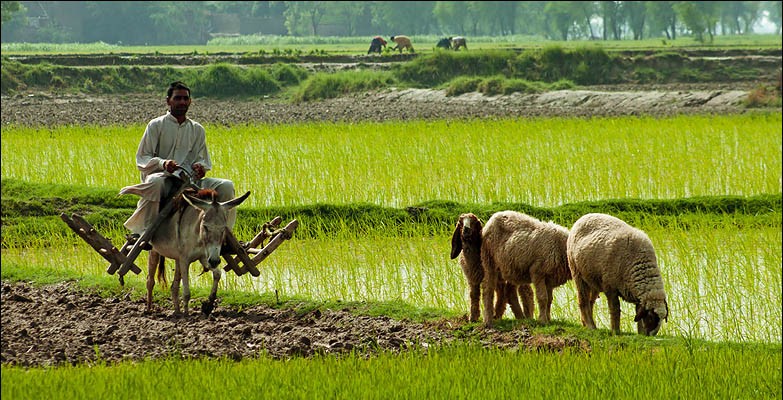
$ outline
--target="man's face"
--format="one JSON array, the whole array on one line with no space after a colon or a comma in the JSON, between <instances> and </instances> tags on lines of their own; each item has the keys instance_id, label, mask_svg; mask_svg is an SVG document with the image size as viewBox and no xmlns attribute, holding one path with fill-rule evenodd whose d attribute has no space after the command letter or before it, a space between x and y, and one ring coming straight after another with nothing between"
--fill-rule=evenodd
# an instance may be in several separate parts
<instances>
[{"instance_id":1,"label":"man's face","mask_svg":"<svg viewBox=\"0 0 783 400\"><path fill-rule=\"evenodd\" d=\"M191 99L187 90L183 90L173 90L171 97L167 99L167 103L170 109L171 114L176 117L180 116L184 116L187 112L190 104L191 103Z\"/></svg>"}]
</instances>

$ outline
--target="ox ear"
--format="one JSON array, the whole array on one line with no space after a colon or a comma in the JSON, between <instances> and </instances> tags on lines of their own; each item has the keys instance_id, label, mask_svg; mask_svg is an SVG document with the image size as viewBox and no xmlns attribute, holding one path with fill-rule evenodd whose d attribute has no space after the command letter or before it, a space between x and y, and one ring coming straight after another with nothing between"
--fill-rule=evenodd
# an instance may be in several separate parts
<instances>
[{"instance_id":1,"label":"ox ear","mask_svg":"<svg viewBox=\"0 0 783 400\"><path fill-rule=\"evenodd\" d=\"M452 238L451 245L452 243L451 249L450 258L453 259L457 257L462 250L461 236L462 224L461 217L457 223Z\"/></svg>"},{"instance_id":2,"label":"ox ear","mask_svg":"<svg viewBox=\"0 0 783 400\"><path fill-rule=\"evenodd\" d=\"M212 203L209 201L188 195L187 193L183 193L183 197L192 207L204 210L212 206Z\"/></svg>"},{"instance_id":3,"label":"ox ear","mask_svg":"<svg viewBox=\"0 0 783 400\"><path fill-rule=\"evenodd\" d=\"M239 205L249 196L251 192L247 191L244 195L228 201L220 203L220 205L229 208L229 209L235 207Z\"/></svg>"}]
</instances>

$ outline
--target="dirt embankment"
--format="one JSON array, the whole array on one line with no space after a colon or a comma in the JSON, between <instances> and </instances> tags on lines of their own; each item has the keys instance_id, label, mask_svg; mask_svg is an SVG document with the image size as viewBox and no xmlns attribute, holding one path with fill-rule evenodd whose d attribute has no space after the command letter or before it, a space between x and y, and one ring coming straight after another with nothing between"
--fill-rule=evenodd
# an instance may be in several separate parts
<instances>
[{"instance_id":1,"label":"dirt embankment","mask_svg":"<svg viewBox=\"0 0 783 400\"><path fill-rule=\"evenodd\" d=\"M205 124L231 125L249 123L269 123L274 124L308 122L406 121L420 119L453 119L558 116L589 117L634 115L667 116L681 114L723 114L742 113L750 111L744 104L750 91L755 88L753 82L716 85L667 85L642 87L628 86L596 87L579 90L565 90L536 94L520 94L486 96L476 92L448 97L443 90L423 89L393 89L297 104L291 104L275 100L227 100L195 97L188 116ZM101 125L143 123L166 112L165 98L138 95L116 96L59 96L39 93L2 98L2 124L40 125L49 126L68 124L94 124Z\"/></svg>"}]
</instances>

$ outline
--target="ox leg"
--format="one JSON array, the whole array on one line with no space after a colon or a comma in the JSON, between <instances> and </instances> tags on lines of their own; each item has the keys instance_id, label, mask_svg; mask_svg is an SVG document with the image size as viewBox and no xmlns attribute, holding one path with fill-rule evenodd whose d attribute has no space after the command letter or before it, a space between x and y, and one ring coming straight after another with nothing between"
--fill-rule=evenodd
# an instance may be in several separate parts
<instances>
[{"instance_id":1,"label":"ox leg","mask_svg":"<svg viewBox=\"0 0 783 400\"><path fill-rule=\"evenodd\" d=\"M216 295L219 283L221 276L221 271L217 268L212 269L213 278L213 282L210 294L207 302L202 303L202 313L209 317L215 306L216 299Z\"/></svg>"},{"instance_id":2,"label":"ox leg","mask_svg":"<svg viewBox=\"0 0 783 400\"><path fill-rule=\"evenodd\" d=\"M188 317L189 312L189 303L191 296L190 288L189 283L189 265L184 263L181 264L182 273L183 298L184 316Z\"/></svg>"},{"instance_id":3,"label":"ox leg","mask_svg":"<svg viewBox=\"0 0 783 400\"><path fill-rule=\"evenodd\" d=\"M616 335L620 335L620 313L621 315L620 302L619 297L617 292L613 291L610 291L606 293L607 302L610 314L610 324L612 333Z\"/></svg>"},{"instance_id":4,"label":"ox leg","mask_svg":"<svg viewBox=\"0 0 783 400\"><path fill-rule=\"evenodd\" d=\"M178 260L176 260L175 270L174 275L173 281L171 287L171 296L172 302L174 306L175 314L180 315L179 295L179 291L180 283L182 279L181 266L182 263Z\"/></svg>"},{"instance_id":5,"label":"ox leg","mask_svg":"<svg viewBox=\"0 0 783 400\"><path fill-rule=\"evenodd\" d=\"M146 303L147 312L152 311L153 293L155 282L155 277L161 256L156 251L150 251L148 258L148 273L146 285L147 292Z\"/></svg>"}]
</instances>

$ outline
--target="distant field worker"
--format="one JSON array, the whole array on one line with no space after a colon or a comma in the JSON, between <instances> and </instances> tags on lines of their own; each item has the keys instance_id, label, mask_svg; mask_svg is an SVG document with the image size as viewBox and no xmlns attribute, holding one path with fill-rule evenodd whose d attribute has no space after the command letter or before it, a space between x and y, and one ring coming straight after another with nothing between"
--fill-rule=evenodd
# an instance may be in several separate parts
<instances>
[{"instance_id":1,"label":"distant field worker","mask_svg":"<svg viewBox=\"0 0 783 400\"><path fill-rule=\"evenodd\" d=\"M463 47L467 50L466 41L467 40L463 37L459 36L455 37L450 38L451 42L451 47L456 51Z\"/></svg>"},{"instance_id":2,"label":"distant field worker","mask_svg":"<svg viewBox=\"0 0 783 400\"><path fill-rule=\"evenodd\" d=\"M437 42L436 47L436 48L440 48L446 50L452 49L451 48L451 38L442 38Z\"/></svg>"},{"instance_id":3,"label":"distant field worker","mask_svg":"<svg viewBox=\"0 0 783 400\"><path fill-rule=\"evenodd\" d=\"M367 53L368 54L375 52L376 53L381 54L382 50L382 48L385 48L387 44L387 41L380 36L375 36L372 40L370 46L370 47Z\"/></svg>"},{"instance_id":4,"label":"distant field worker","mask_svg":"<svg viewBox=\"0 0 783 400\"><path fill-rule=\"evenodd\" d=\"M392 36L390 38L391 41L396 43L396 46L391 50L399 50L400 53L402 53L403 49L408 48L411 53L415 52L411 43L410 39L406 36L402 35Z\"/></svg>"}]
</instances>

